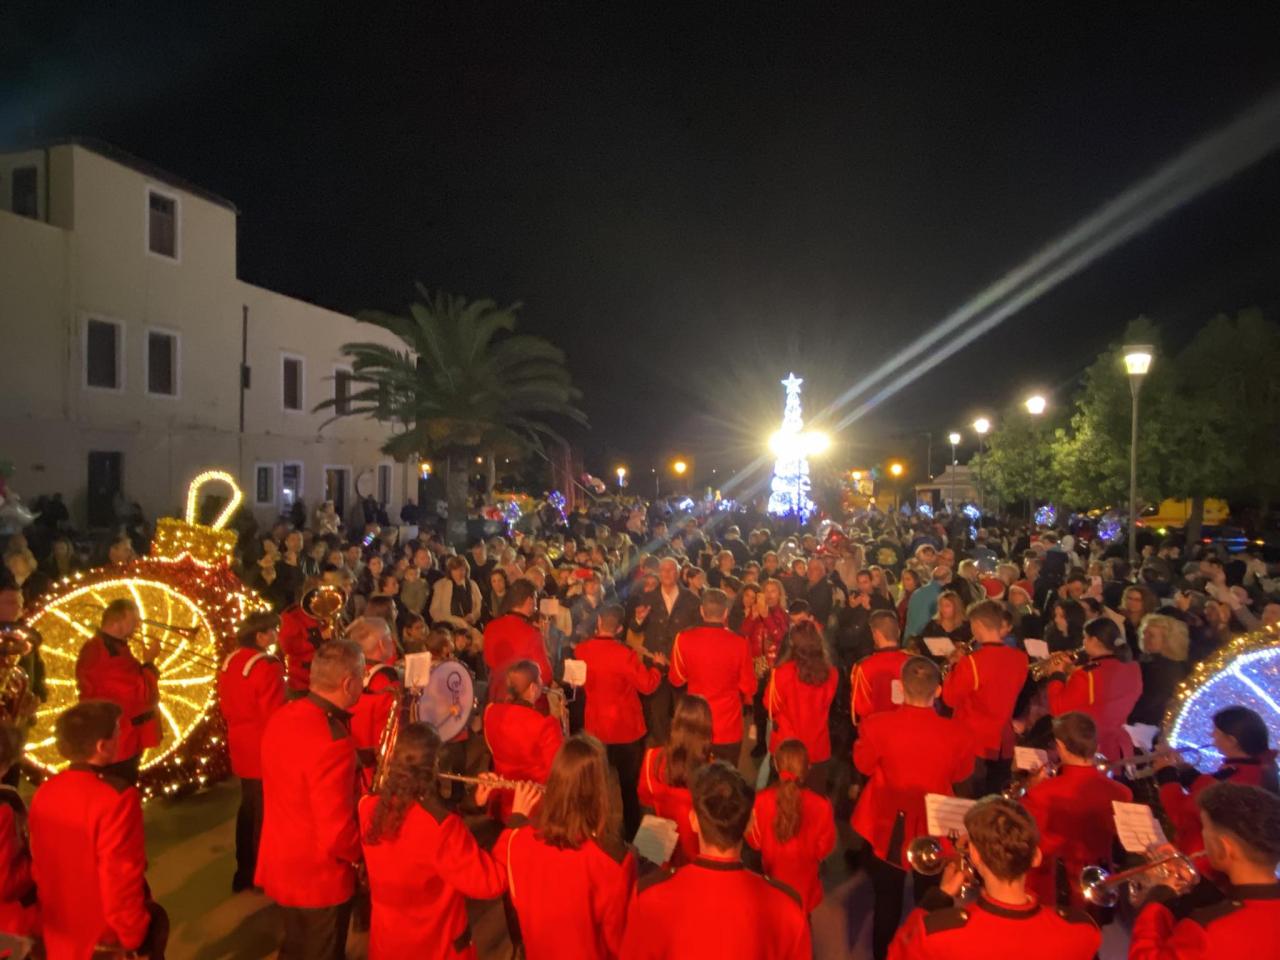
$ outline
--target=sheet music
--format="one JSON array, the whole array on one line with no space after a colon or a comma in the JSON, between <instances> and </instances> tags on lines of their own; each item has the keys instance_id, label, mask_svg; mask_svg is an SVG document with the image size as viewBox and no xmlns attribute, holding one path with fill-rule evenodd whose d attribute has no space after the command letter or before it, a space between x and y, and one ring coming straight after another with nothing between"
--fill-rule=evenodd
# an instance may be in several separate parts
<instances>
[{"instance_id":1,"label":"sheet music","mask_svg":"<svg viewBox=\"0 0 1280 960\"><path fill-rule=\"evenodd\" d=\"M565 659L563 663L563 679L565 683L575 687L585 686L587 675L587 662L575 659Z\"/></svg>"},{"instance_id":2,"label":"sheet music","mask_svg":"<svg viewBox=\"0 0 1280 960\"><path fill-rule=\"evenodd\" d=\"M895 678L891 680L891 702L896 705L902 705L905 701L905 693L903 685L900 679Z\"/></svg>"},{"instance_id":3,"label":"sheet music","mask_svg":"<svg viewBox=\"0 0 1280 960\"><path fill-rule=\"evenodd\" d=\"M936 657L948 657L955 649L955 645L949 637L942 636L940 637L922 637L923 641L930 653Z\"/></svg>"},{"instance_id":4,"label":"sheet music","mask_svg":"<svg viewBox=\"0 0 1280 960\"><path fill-rule=\"evenodd\" d=\"M1129 736L1135 748L1150 754L1154 748L1154 740L1160 732L1160 726L1138 723L1124 725L1124 729Z\"/></svg>"},{"instance_id":5,"label":"sheet music","mask_svg":"<svg viewBox=\"0 0 1280 960\"><path fill-rule=\"evenodd\" d=\"M1036 639L1028 638L1023 641L1025 651L1032 660L1043 660L1048 658L1050 654L1049 646L1047 642L1041 639Z\"/></svg>"},{"instance_id":6,"label":"sheet music","mask_svg":"<svg viewBox=\"0 0 1280 960\"><path fill-rule=\"evenodd\" d=\"M964 815L976 804L975 800L930 793L925 795L928 834L937 837L947 837L954 831L959 836L968 836L964 824Z\"/></svg>"},{"instance_id":7,"label":"sheet music","mask_svg":"<svg viewBox=\"0 0 1280 960\"><path fill-rule=\"evenodd\" d=\"M404 659L405 687L409 689L419 689L426 686L431 672L432 658L429 652L407 653Z\"/></svg>"},{"instance_id":8,"label":"sheet music","mask_svg":"<svg viewBox=\"0 0 1280 960\"><path fill-rule=\"evenodd\" d=\"M1014 768L1018 770L1031 771L1047 767L1049 762L1049 757L1047 751L1039 749L1018 746L1014 746Z\"/></svg>"},{"instance_id":9,"label":"sheet music","mask_svg":"<svg viewBox=\"0 0 1280 960\"><path fill-rule=\"evenodd\" d=\"M1152 844L1163 844L1168 842L1159 823L1150 807L1144 804L1128 803L1113 801L1114 820L1118 837L1125 850L1131 853L1146 853Z\"/></svg>"},{"instance_id":10,"label":"sheet music","mask_svg":"<svg viewBox=\"0 0 1280 960\"><path fill-rule=\"evenodd\" d=\"M644 816L632 843L638 855L651 862L661 865L670 861L678 840L678 829L675 821L649 814Z\"/></svg>"}]
</instances>

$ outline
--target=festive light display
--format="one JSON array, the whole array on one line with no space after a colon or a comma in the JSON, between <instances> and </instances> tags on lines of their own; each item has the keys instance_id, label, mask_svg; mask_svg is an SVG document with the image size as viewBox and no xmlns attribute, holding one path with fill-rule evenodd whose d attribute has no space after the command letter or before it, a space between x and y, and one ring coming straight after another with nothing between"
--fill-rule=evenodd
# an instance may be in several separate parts
<instances>
[{"instance_id":1,"label":"festive light display","mask_svg":"<svg viewBox=\"0 0 1280 960\"><path fill-rule=\"evenodd\" d=\"M74 667L80 647L97 632L103 609L114 599L133 599L143 622L131 643L136 654L155 639L161 650L155 662L159 671L161 744L143 752L139 785L144 797L175 796L194 791L229 774L223 725L215 705L217 669L222 656L234 646L235 629L247 614L269 606L241 582L228 565L235 541L235 532L193 522L198 489L213 481L225 482L240 494L230 475L212 471L198 476L189 491L186 521L168 517L158 522L152 556L126 564L93 569L61 580L28 620L41 633L49 698L37 712L25 754L29 771L37 782L66 765L54 746L53 723L59 714L78 700ZM241 497L235 495L215 523L226 523Z\"/></svg>"},{"instance_id":2,"label":"festive light display","mask_svg":"<svg viewBox=\"0 0 1280 960\"><path fill-rule=\"evenodd\" d=\"M1096 531L1098 538L1105 542L1112 542L1118 539L1123 533L1123 523L1116 515L1109 513L1103 515L1097 525Z\"/></svg>"},{"instance_id":3,"label":"festive light display","mask_svg":"<svg viewBox=\"0 0 1280 960\"><path fill-rule=\"evenodd\" d=\"M558 490L554 490L549 493L546 501L556 510L562 523L567 523L567 515L565 509L567 502L564 494Z\"/></svg>"},{"instance_id":4,"label":"festive light display","mask_svg":"<svg viewBox=\"0 0 1280 960\"><path fill-rule=\"evenodd\" d=\"M1051 526L1056 522L1057 516L1056 508L1051 504L1047 504L1038 508L1035 512L1034 518L1037 525L1042 526Z\"/></svg>"},{"instance_id":5,"label":"festive light display","mask_svg":"<svg viewBox=\"0 0 1280 960\"><path fill-rule=\"evenodd\" d=\"M1274 625L1260 631L1235 637L1212 655L1198 664L1176 690L1165 717L1164 732L1166 742L1173 747L1212 747L1213 714L1226 707L1236 705L1246 706L1259 714L1267 725L1272 743L1280 742L1280 633ZM1186 755L1204 773L1214 769L1221 758L1215 749Z\"/></svg>"},{"instance_id":6,"label":"festive light display","mask_svg":"<svg viewBox=\"0 0 1280 960\"><path fill-rule=\"evenodd\" d=\"M776 457L770 488L768 512L776 516L795 516L804 522L816 508L810 497L809 453L816 452L820 443L804 433L800 391L803 380L792 373L782 382L786 390L783 420L780 430L771 437L770 445Z\"/></svg>"}]
</instances>

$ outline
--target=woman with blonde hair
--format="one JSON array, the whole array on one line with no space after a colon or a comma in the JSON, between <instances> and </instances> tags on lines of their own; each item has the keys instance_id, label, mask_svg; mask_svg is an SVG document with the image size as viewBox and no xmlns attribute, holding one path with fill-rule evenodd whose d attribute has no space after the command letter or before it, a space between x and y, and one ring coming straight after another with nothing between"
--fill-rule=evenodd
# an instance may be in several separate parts
<instances>
[{"instance_id":1,"label":"woman with blonde hair","mask_svg":"<svg viewBox=\"0 0 1280 960\"><path fill-rule=\"evenodd\" d=\"M1186 623L1174 617L1161 614L1149 614L1141 620L1139 645L1141 652L1139 663L1142 674L1142 692L1129 715L1128 722L1162 726L1165 710L1177 687L1188 675L1190 667L1188 660L1190 640Z\"/></svg>"}]
</instances>

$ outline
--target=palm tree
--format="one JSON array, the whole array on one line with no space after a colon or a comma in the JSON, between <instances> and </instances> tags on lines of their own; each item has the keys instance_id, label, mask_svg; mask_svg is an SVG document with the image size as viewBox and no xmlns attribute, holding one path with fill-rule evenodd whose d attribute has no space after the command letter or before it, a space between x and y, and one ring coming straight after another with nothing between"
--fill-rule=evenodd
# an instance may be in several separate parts
<instances>
[{"instance_id":1,"label":"palm tree","mask_svg":"<svg viewBox=\"0 0 1280 960\"><path fill-rule=\"evenodd\" d=\"M389 330L403 342L403 349L367 342L344 343L342 353L352 361L352 377L346 412L336 416L365 416L392 426L393 432L381 450L401 462L423 457L444 458L448 464L446 538L457 547L466 540L466 505L470 464L478 452L541 451L545 440L562 440L545 418L561 418L585 425L586 416L576 405L581 393L572 385L563 352L541 336L514 334L519 303L502 309L491 300L468 301L463 297L431 292L416 284L421 300L410 305L408 317L374 311L361 311L357 319ZM336 397L318 404L316 410L335 409Z\"/></svg>"}]
</instances>

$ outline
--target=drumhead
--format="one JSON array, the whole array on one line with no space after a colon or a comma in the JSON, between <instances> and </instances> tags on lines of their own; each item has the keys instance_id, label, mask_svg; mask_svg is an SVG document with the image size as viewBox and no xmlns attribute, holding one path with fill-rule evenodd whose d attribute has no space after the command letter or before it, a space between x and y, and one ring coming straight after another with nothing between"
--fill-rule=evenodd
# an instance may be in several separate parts
<instances>
[{"instance_id":1,"label":"drumhead","mask_svg":"<svg viewBox=\"0 0 1280 960\"><path fill-rule=\"evenodd\" d=\"M444 742L450 741L466 728L475 705L474 681L470 672L464 665L456 661L447 660L432 666L428 682L419 695L414 708L414 718L418 721L427 723L433 727Z\"/></svg>"}]
</instances>

